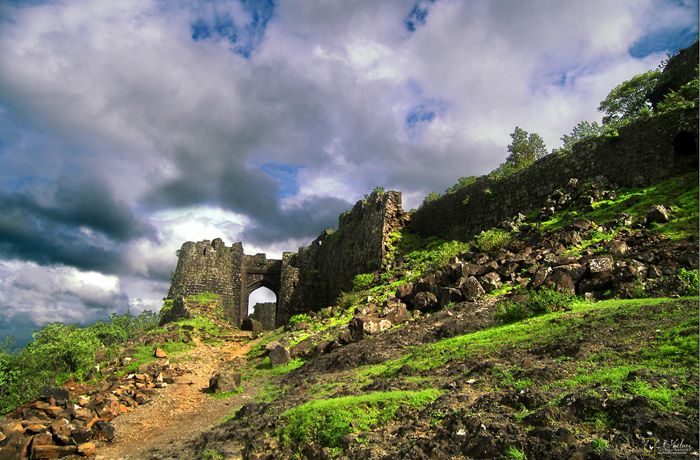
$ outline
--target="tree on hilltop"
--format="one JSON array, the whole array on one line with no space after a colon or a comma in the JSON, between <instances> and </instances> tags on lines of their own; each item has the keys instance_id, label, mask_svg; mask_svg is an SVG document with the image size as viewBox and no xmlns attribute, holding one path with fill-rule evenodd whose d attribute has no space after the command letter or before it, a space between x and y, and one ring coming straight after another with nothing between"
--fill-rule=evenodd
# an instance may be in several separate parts
<instances>
[{"instance_id":1,"label":"tree on hilltop","mask_svg":"<svg viewBox=\"0 0 700 460\"><path fill-rule=\"evenodd\" d=\"M648 98L651 93L657 86L661 77L661 72L657 70L653 70L635 76L615 87L599 105L598 110L604 113L603 122L604 125L613 125L632 120L651 112L651 103Z\"/></svg>"},{"instance_id":2,"label":"tree on hilltop","mask_svg":"<svg viewBox=\"0 0 700 460\"><path fill-rule=\"evenodd\" d=\"M544 141L538 134L534 133L530 134L522 128L516 126L514 132L510 134L513 142L507 146L510 155L506 158L506 163L519 167L524 167L532 163L536 160L543 157L547 154L547 150Z\"/></svg>"}]
</instances>

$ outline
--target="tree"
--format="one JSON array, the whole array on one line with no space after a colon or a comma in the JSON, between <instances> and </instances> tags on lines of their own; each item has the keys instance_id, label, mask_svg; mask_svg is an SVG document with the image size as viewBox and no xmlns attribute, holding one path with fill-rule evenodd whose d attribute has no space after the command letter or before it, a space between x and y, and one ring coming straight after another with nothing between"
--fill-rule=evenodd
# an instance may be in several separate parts
<instances>
[{"instance_id":1,"label":"tree","mask_svg":"<svg viewBox=\"0 0 700 460\"><path fill-rule=\"evenodd\" d=\"M507 146L510 153L506 160L506 164L512 165L519 169L532 163L536 160L543 157L547 154L547 150L543 140L537 133L528 134L525 130L516 126L514 132L510 135L512 139L512 143Z\"/></svg>"},{"instance_id":2,"label":"tree","mask_svg":"<svg viewBox=\"0 0 700 460\"><path fill-rule=\"evenodd\" d=\"M572 130L571 134L562 136L561 139L563 143L562 147L553 151L553 153L557 151L570 151L574 144L575 144L582 140L593 137L597 137L603 134L603 128L596 122L581 121Z\"/></svg>"},{"instance_id":3,"label":"tree","mask_svg":"<svg viewBox=\"0 0 700 460\"><path fill-rule=\"evenodd\" d=\"M647 97L658 84L662 73L658 69L637 75L615 87L599 105L598 110L604 113L603 122L604 125L615 125L621 122L630 121L641 116L650 110L651 104Z\"/></svg>"}]
</instances>

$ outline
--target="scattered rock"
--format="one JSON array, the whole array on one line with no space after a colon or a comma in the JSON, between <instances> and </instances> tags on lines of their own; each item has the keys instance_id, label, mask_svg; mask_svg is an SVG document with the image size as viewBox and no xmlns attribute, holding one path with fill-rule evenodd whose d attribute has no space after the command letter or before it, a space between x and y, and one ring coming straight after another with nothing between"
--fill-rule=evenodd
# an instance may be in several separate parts
<instances>
[{"instance_id":1,"label":"scattered rock","mask_svg":"<svg viewBox=\"0 0 700 460\"><path fill-rule=\"evenodd\" d=\"M32 447L32 459L55 459L71 455L77 454L77 447L70 445L63 446L53 445L37 445Z\"/></svg>"},{"instance_id":2,"label":"scattered rock","mask_svg":"<svg viewBox=\"0 0 700 460\"><path fill-rule=\"evenodd\" d=\"M669 222L670 218L670 212L665 206L661 205L652 205L647 212L646 219L647 224L658 223L665 223Z\"/></svg>"},{"instance_id":3,"label":"scattered rock","mask_svg":"<svg viewBox=\"0 0 700 460\"><path fill-rule=\"evenodd\" d=\"M228 392L237 390L241 384L241 373L234 370L222 370L211 377L209 381L209 390L212 392Z\"/></svg>"},{"instance_id":4,"label":"scattered rock","mask_svg":"<svg viewBox=\"0 0 700 460\"><path fill-rule=\"evenodd\" d=\"M290 355L289 350L278 342L271 342L266 346L272 367L280 366L288 364L291 358Z\"/></svg>"},{"instance_id":5,"label":"scattered rock","mask_svg":"<svg viewBox=\"0 0 700 460\"><path fill-rule=\"evenodd\" d=\"M94 455L97 449L97 447L94 443L90 442L86 442L78 445L77 448L78 453L79 453L84 456L88 457Z\"/></svg>"},{"instance_id":6,"label":"scattered rock","mask_svg":"<svg viewBox=\"0 0 700 460\"><path fill-rule=\"evenodd\" d=\"M413 302L414 306L419 309L424 310L435 308L438 304L438 300L436 296L431 292L420 292L415 295Z\"/></svg>"},{"instance_id":7,"label":"scattered rock","mask_svg":"<svg viewBox=\"0 0 700 460\"><path fill-rule=\"evenodd\" d=\"M154 357L161 359L167 358L167 353L163 350L160 348L155 348L154 353Z\"/></svg>"},{"instance_id":8,"label":"scattered rock","mask_svg":"<svg viewBox=\"0 0 700 460\"><path fill-rule=\"evenodd\" d=\"M592 259L588 263L588 268L590 273L594 274L612 271L614 262L613 258L608 256Z\"/></svg>"},{"instance_id":9,"label":"scattered rock","mask_svg":"<svg viewBox=\"0 0 700 460\"><path fill-rule=\"evenodd\" d=\"M468 276L470 277L460 279L459 283L459 287L463 296L464 296L465 300L472 302L482 297L486 292L477 279L473 276Z\"/></svg>"}]
</instances>

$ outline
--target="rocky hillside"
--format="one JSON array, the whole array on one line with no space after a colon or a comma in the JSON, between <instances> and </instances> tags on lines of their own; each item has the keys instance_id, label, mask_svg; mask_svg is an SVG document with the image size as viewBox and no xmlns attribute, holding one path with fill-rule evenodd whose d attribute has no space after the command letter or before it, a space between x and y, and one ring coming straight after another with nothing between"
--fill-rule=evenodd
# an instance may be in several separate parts
<instances>
[{"instance_id":1,"label":"rocky hillside","mask_svg":"<svg viewBox=\"0 0 700 460\"><path fill-rule=\"evenodd\" d=\"M346 459L443 458L641 458L651 453L676 453L692 459L698 456L698 193L696 172L644 188L616 188L601 179L584 183L571 179L567 188L553 191L546 206L531 215L518 215L466 243L423 240L406 232L394 235L394 268L356 276L354 291L340 296L338 304L315 314L296 315L287 327L267 334L240 367L243 391L251 391L255 399L232 412L226 422L189 443L151 451L150 458L342 458Z\"/></svg>"}]
</instances>

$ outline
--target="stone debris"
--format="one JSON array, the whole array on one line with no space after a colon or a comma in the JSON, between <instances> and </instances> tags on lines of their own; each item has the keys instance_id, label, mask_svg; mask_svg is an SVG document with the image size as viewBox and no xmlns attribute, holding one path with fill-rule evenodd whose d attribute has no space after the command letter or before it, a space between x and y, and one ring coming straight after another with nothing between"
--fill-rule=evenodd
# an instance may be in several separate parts
<instances>
[{"instance_id":1,"label":"stone debris","mask_svg":"<svg viewBox=\"0 0 700 460\"><path fill-rule=\"evenodd\" d=\"M75 455L89 457L95 454L97 447L94 441L111 442L116 434L110 420L142 404L148 403L157 390L173 382L175 377L183 375L186 371L178 366L171 366L169 362L162 359L140 367L138 373L120 377L112 374L99 389L88 395L71 395L67 388L44 388L41 392L40 400L29 403L7 415L0 423L0 459L52 459ZM155 357L159 349L154 350Z\"/></svg>"}]
</instances>

